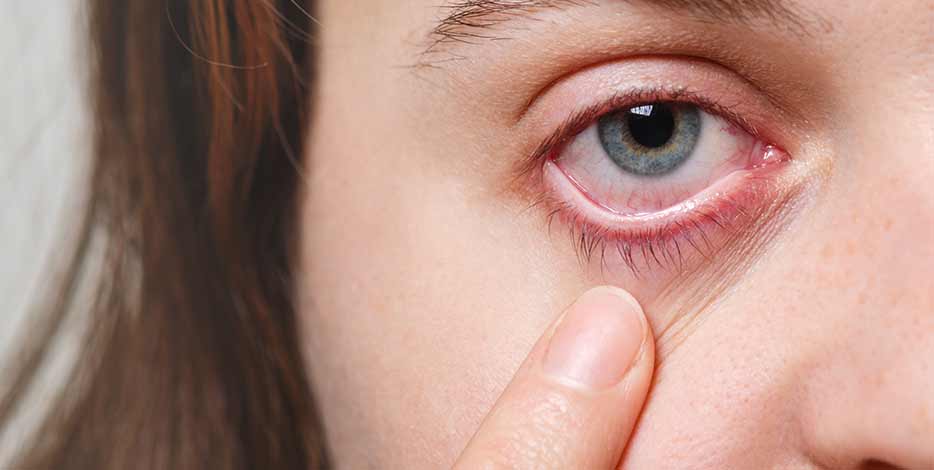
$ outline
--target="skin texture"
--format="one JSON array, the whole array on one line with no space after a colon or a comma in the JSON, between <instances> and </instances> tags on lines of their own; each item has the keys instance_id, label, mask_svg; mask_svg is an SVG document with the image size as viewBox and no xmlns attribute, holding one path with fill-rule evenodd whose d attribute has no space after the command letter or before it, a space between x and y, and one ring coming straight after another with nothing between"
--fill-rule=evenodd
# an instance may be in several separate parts
<instances>
[{"instance_id":1,"label":"skin texture","mask_svg":"<svg viewBox=\"0 0 934 470\"><path fill-rule=\"evenodd\" d=\"M436 468L452 466L543 332L580 294L595 285L610 284L628 289L642 305L657 341L653 387L622 462L622 468L934 468L934 169L934 6L925 0L797 1L791 5L810 19L807 32L762 21L739 25L706 21L678 12L622 2L600 2L592 7L535 13L537 20L492 33L515 40L487 41L445 52L464 59L417 67L424 40L441 11L432 0L324 0L316 13L321 25L312 135L306 150L308 186L302 198L299 300L308 365L332 454L339 468ZM549 83L583 96L596 88L576 87L574 77L588 67L628 81L636 53L669 62L686 55L711 61L757 85L771 99L756 121L795 160L775 192L788 202L708 257L687 256L685 272L646 267L639 277L618 264L581 261L561 219L549 226L545 209L530 206L529 189L515 189L515 169L547 133L548 114L573 112L574 101L549 92ZM741 93L742 88L726 82L719 87Z\"/></svg>"}]
</instances>

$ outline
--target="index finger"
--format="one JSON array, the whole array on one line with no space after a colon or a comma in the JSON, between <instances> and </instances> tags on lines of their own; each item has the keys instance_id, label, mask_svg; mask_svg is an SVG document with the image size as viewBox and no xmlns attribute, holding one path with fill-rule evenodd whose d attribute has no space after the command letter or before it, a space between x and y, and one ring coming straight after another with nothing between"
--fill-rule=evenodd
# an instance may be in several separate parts
<instances>
[{"instance_id":1,"label":"index finger","mask_svg":"<svg viewBox=\"0 0 934 470\"><path fill-rule=\"evenodd\" d=\"M654 342L641 307L627 292L616 288L602 287L586 292L555 323L536 345L510 384L498 400L455 466L456 469L568 468L608 469L616 466L628 442L645 400L654 370Z\"/></svg>"}]
</instances>

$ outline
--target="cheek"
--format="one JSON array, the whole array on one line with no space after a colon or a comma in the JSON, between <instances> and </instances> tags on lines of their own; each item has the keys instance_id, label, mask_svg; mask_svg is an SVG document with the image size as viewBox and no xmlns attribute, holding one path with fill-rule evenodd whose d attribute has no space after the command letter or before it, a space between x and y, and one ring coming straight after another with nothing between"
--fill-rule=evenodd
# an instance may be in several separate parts
<instances>
[{"instance_id":1,"label":"cheek","mask_svg":"<svg viewBox=\"0 0 934 470\"><path fill-rule=\"evenodd\" d=\"M542 231L541 220L498 202L487 181L464 181L471 177L432 170L416 159L387 161L371 158L367 166L356 164L357 155L412 155L411 149L381 147L357 140L352 150L317 141L309 154L329 156L316 162L312 175L328 175L311 180L302 208L302 279L298 285L309 369L334 452L353 469L372 459L387 468L440 468L451 464L534 343L568 300L583 290L583 279L558 273L580 273L574 258L562 261Z\"/></svg>"},{"instance_id":2,"label":"cheek","mask_svg":"<svg viewBox=\"0 0 934 470\"><path fill-rule=\"evenodd\" d=\"M802 450L809 446L802 435L803 403L814 400L807 386L827 373L826 357L830 340L837 338L831 327L845 313L829 310L816 311L811 304L801 304L801 297L817 297L810 274L817 264L797 257L787 261L803 284L812 286L788 289L786 256L767 256L727 294L718 298L713 307L703 308L687 299L662 300L647 307L650 318L663 318L665 312L680 312L681 316L668 322L654 322L658 355L655 382L627 455L625 469L653 468L658 470L725 468L810 468ZM778 240L778 251L785 247L786 240Z\"/></svg>"}]
</instances>

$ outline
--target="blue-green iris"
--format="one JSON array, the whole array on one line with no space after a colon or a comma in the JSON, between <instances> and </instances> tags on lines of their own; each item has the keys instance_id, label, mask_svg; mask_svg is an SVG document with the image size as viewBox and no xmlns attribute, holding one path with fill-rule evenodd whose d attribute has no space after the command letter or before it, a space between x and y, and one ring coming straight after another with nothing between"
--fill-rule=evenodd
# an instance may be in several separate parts
<instances>
[{"instance_id":1,"label":"blue-green iris","mask_svg":"<svg viewBox=\"0 0 934 470\"><path fill-rule=\"evenodd\" d=\"M654 176L663 175L673 171L690 157L700 136L700 113L696 106L664 103L654 103L638 106L605 115L598 120L598 132L602 146L614 163L627 172L642 176Z\"/></svg>"}]
</instances>

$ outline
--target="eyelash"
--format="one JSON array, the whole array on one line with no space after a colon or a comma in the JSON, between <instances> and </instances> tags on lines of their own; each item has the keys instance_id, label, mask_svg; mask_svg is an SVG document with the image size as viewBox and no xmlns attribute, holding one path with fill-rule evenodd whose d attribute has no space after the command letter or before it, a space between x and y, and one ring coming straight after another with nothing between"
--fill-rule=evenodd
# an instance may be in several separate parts
<instances>
[{"instance_id":1,"label":"eyelash","mask_svg":"<svg viewBox=\"0 0 934 470\"><path fill-rule=\"evenodd\" d=\"M729 105L715 102L698 93L686 88L651 88L619 93L602 102L571 115L524 160L519 170L520 177L536 176L541 189L531 207L545 206L548 210L547 225L550 232L557 218L568 227L578 258L582 264L589 264L598 255L602 270L608 269L607 256L616 252L634 276L640 277L644 271L655 267L683 272L689 248L705 259L710 259L717 248L711 241L711 230L724 230L731 239L738 233L733 228L742 222L754 220L758 214L749 213L751 208L757 208L761 204L749 203L768 194L773 180L760 171L744 175L736 194L702 202L684 216L657 227L644 228L609 228L593 223L577 209L545 188L544 178L545 166L552 162L571 141L603 115L642 103L665 102L692 104L709 113L719 116L758 139L762 138L758 130L734 110L740 103Z\"/></svg>"}]
</instances>

